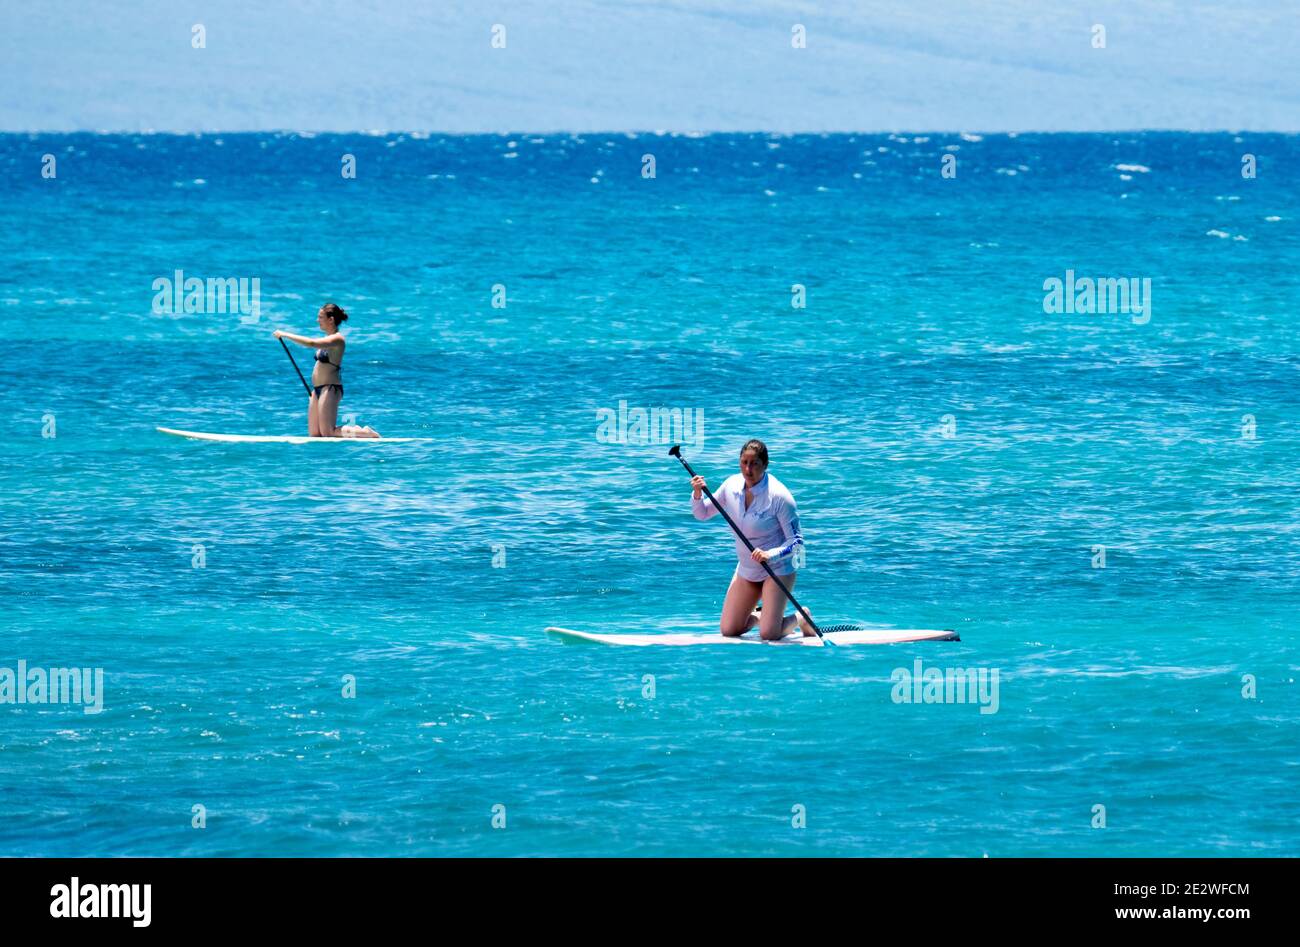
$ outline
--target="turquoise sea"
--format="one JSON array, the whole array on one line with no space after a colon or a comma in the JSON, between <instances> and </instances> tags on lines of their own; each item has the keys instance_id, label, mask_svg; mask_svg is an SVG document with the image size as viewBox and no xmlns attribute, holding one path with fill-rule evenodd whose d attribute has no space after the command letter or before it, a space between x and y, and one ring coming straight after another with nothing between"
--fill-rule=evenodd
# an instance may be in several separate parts
<instances>
[{"instance_id":1,"label":"turquoise sea","mask_svg":"<svg viewBox=\"0 0 1300 947\"><path fill-rule=\"evenodd\" d=\"M1300 139L1278 135L591 135L587 136L0 135L0 579L0 668L102 668L104 707L0 702L0 855L1261 855L1300 856L1299 646L1300 482ZM688 458L715 485L734 471L740 444L759 436L798 502L808 553L796 592L819 619L959 630L961 642L847 648L563 646L542 634L548 624L602 632L714 630L735 555L725 523L691 518L687 478L662 437L599 437L598 414L623 404L704 418ZM305 396L271 330L313 333L318 306L331 299L349 311L343 414L414 444L210 444L165 437L155 426L250 434L305 434ZM891 672L923 666L998 671L997 713L964 703L896 703ZM1081 277L1151 280L1147 314L1044 311L1045 280ZM157 312L155 284L175 275L259 281L258 313Z\"/></svg>"}]
</instances>

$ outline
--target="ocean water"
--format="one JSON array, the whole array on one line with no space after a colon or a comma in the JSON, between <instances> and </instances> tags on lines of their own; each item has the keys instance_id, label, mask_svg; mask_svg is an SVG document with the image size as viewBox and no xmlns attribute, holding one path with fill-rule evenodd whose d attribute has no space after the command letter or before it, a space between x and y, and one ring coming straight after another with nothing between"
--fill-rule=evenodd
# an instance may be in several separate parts
<instances>
[{"instance_id":1,"label":"ocean water","mask_svg":"<svg viewBox=\"0 0 1300 947\"><path fill-rule=\"evenodd\" d=\"M104 709L0 702L0 855L1300 855L1298 649L1300 341L1300 141L1289 135L1130 134L1045 136L0 136L0 416L0 668L102 668ZM764 647L628 649L561 645L542 634L548 624L602 632L714 630L735 555L725 523L691 518L686 474L667 454L673 431L610 439L598 419L620 407L690 412L690 461L714 484L734 471L740 443L759 436L798 502L808 551L796 592L820 620L959 630L961 642L828 649ZM165 437L155 426L238 433L305 433L305 396L271 330L313 332L317 307L332 299L349 311L343 413L414 444L212 444ZM1147 313L1045 312L1044 280L1087 277L1150 279ZM179 271L190 277L258 279L258 312L158 312L156 284ZM997 671L997 705L898 702L893 673L921 667Z\"/></svg>"}]
</instances>

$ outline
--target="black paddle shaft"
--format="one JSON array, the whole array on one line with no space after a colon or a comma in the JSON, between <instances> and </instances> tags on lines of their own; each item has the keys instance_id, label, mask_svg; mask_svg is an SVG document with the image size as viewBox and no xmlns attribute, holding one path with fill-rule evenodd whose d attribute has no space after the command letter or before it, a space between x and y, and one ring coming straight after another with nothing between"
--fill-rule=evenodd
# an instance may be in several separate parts
<instances>
[{"instance_id":1,"label":"black paddle shaft","mask_svg":"<svg viewBox=\"0 0 1300 947\"><path fill-rule=\"evenodd\" d=\"M283 338L278 338L289 359L293 365L310 398L312 391L310 386L303 375Z\"/></svg>"},{"instance_id":2,"label":"black paddle shaft","mask_svg":"<svg viewBox=\"0 0 1300 947\"><path fill-rule=\"evenodd\" d=\"M760 563L768 574L775 580L786 596L819 636L828 643L820 629L805 609L800 605L784 582L775 573L766 561ZM752 552L756 549L705 484L703 491L736 534ZM693 479L697 475L681 454L679 445L674 445L670 450L670 455L676 457Z\"/></svg>"}]
</instances>

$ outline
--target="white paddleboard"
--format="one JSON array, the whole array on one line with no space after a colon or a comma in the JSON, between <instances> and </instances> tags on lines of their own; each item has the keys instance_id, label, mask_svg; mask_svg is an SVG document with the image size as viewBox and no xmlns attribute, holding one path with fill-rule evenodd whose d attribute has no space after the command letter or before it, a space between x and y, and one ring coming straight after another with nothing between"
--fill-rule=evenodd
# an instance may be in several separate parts
<instances>
[{"instance_id":1,"label":"white paddleboard","mask_svg":"<svg viewBox=\"0 0 1300 947\"><path fill-rule=\"evenodd\" d=\"M430 441L430 438L391 438L387 437L373 438L317 437L295 435L246 435L199 432L158 427L155 429L162 433L196 440L235 443L289 443L293 444L314 443L349 443L354 444L377 443L405 443Z\"/></svg>"},{"instance_id":2,"label":"white paddleboard","mask_svg":"<svg viewBox=\"0 0 1300 947\"><path fill-rule=\"evenodd\" d=\"M638 647L749 644L782 645L823 647L824 643L817 637L808 638L798 634L792 634L776 641L764 641L753 632L740 637L727 637L720 634L680 633L658 634L599 634L549 626L544 632L568 644L591 643ZM886 644L933 640L961 640L956 632L948 630L898 629L862 629L829 632L824 636L837 646L859 644Z\"/></svg>"}]
</instances>

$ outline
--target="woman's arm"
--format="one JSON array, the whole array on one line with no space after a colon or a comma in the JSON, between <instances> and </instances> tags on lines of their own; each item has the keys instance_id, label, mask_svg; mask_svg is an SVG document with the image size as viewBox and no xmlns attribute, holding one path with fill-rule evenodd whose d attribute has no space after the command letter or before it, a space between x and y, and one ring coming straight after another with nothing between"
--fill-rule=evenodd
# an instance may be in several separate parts
<instances>
[{"instance_id":1,"label":"woman's arm","mask_svg":"<svg viewBox=\"0 0 1300 947\"><path fill-rule=\"evenodd\" d=\"M320 348L326 347L342 339L341 334L336 333L330 336L318 338L314 338L276 330L273 336L278 339L282 338L307 347Z\"/></svg>"},{"instance_id":2,"label":"woman's arm","mask_svg":"<svg viewBox=\"0 0 1300 947\"><path fill-rule=\"evenodd\" d=\"M705 484L704 479L698 475L692 479L693 494L692 499L692 513L697 520L706 520L716 515L719 511L716 505L709 501L708 497L701 494Z\"/></svg>"},{"instance_id":3,"label":"woman's arm","mask_svg":"<svg viewBox=\"0 0 1300 947\"><path fill-rule=\"evenodd\" d=\"M796 547L802 547L804 543L801 533L796 507L792 503L788 504L783 502L777 512L777 516L785 541L781 546L765 551L768 559L775 559L782 558L792 553Z\"/></svg>"}]
</instances>

